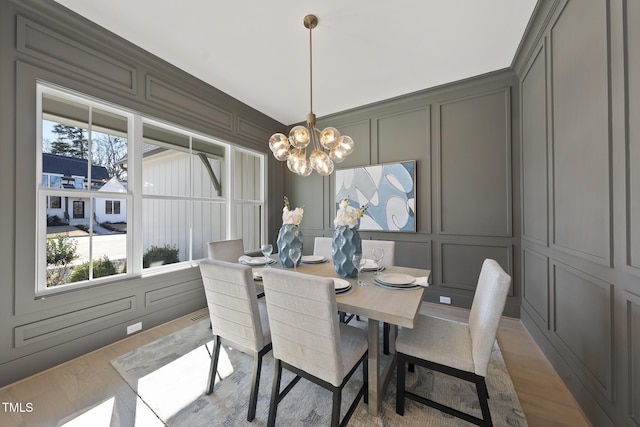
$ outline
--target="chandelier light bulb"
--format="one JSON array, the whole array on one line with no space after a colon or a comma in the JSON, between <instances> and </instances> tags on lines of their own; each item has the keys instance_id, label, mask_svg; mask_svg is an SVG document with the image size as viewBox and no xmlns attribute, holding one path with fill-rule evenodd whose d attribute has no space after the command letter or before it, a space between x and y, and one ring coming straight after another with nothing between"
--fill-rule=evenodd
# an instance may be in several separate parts
<instances>
[{"instance_id":1,"label":"chandelier light bulb","mask_svg":"<svg viewBox=\"0 0 640 427\"><path fill-rule=\"evenodd\" d=\"M342 149L338 148L334 149L333 149L329 151L329 156L333 161L335 163L341 163L346 157L346 155Z\"/></svg>"},{"instance_id":2,"label":"chandelier light bulb","mask_svg":"<svg viewBox=\"0 0 640 427\"><path fill-rule=\"evenodd\" d=\"M296 148L301 149L307 147L310 141L310 136L309 131L305 126L298 125L291 129L289 136L291 144Z\"/></svg>"},{"instance_id":3,"label":"chandelier light bulb","mask_svg":"<svg viewBox=\"0 0 640 427\"><path fill-rule=\"evenodd\" d=\"M344 151L345 155L345 156L351 154L354 148L354 142L352 138L348 136L345 135L340 138L338 145L339 148Z\"/></svg>"},{"instance_id":4,"label":"chandelier light bulb","mask_svg":"<svg viewBox=\"0 0 640 427\"><path fill-rule=\"evenodd\" d=\"M288 159L290 155L290 145L287 145L287 146L279 148L273 152L275 158L280 161L284 161Z\"/></svg>"},{"instance_id":5,"label":"chandelier light bulb","mask_svg":"<svg viewBox=\"0 0 640 427\"><path fill-rule=\"evenodd\" d=\"M272 135L269 141L269 146L272 151L274 153L284 147L288 147L290 145L289 142L288 138L282 133L275 133L277 134Z\"/></svg>"},{"instance_id":6,"label":"chandelier light bulb","mask_svg":"<svg viewBox=\"0 0 640 427\"><path fill-rule=\"evenodd\" d=\"M340 136L340 132L336 128L332 127L327 127L321 132L320 136L320 140L323 147L329 150L334 149L338 145Z\"/></svg>"}]
</instances>

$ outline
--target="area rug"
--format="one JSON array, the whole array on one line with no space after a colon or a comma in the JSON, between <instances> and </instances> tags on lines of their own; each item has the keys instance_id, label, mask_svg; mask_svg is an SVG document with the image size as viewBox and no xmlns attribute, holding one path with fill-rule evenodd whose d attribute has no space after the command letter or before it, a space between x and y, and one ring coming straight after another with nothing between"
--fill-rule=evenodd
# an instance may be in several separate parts
<instances>
[{"instance_id":1,"label":"area rug","mask_svg":"<svg viewBox=\"0 0 640 427\"><path fill-rule=\"evenodd\" d=\"M256 416L251 424L246 419L252 373L253 358L227 346L222 348L214 393L208 396L204 394L212 349L212 334L206 319L112 360L111 364L151 410L168 426L221 426L266 425L272 384L274 363L271 353L264 357ZM369 415L365 404L361 401L348 425L358 427L417 426L437 427L469 426L466 422L412 401L406 401L405 416L395 414L395 374L391 380L378 416ZM276 425L283 426L329 426L331 410L331 393L303 379L292 390L279 404ZM494 426L526 427L526 420L505 365L497 342L492 352L487 378L490 409ZM474 385L416 366L416 373L407 373L407 384L412 389L442 403L481 416ZM362 383L361 368L350 380L343 392L343 415ZM284 370L282 384L283 388L293 376ZM366 322L354 321L355 326L366 327Z\"/></svg>"}]
</instances>

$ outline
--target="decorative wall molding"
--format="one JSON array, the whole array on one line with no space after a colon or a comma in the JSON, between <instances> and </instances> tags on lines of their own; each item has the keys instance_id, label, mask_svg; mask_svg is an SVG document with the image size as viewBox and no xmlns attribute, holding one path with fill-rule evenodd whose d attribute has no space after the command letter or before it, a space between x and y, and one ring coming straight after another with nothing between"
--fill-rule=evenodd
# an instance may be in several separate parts
<instances>
[{"instance_id":1,"label":"decorative wall molding","mask_svg":"<svg viewBox=\"0 0 640 427\"><path fill-rule=\"evenodd\" d=\"M100 52L91 47L68 38L50 29L21 16L17 16L17 29L16 50L22 53L50 63L56 66L82 75L97 81L112 88L132 94L137 94L137 77L136 68L113 57L107 56L104 52Z\"/></svg>"},{"instance_id":2,"label":"decorative wall molding","mask_svg":"<svg viewBox=\"0 0 640 427\"><path fill-rule=\"evenodd\" d=\"M552 260L552 332L561 348L561 353L589 389L606 397L609 401L613 401L613 375L614 333L613 311L614 289L613 285L570 266Z\"/></svg>"},{"instance_id":3,"label":"decorative wall molding","mask_svg":"<svg viewBox=\"0 0 640 427\"><path fill-rule=\"evenodd\" d=\"M145 98L149 101L169 108L173 112L179 112L197 121L215 125L229 132L233 132L233 113L214 104L198 96L187 92L160 78L147 74L145 77L146 83Z\"/></svg>"},{"instance_id":4,"label":"decorative wall molding","mask_svg":"<svg viewBox=\"0 0 640 427\"><path fill-rule=\"evenodd\" d=\"M115 323L110 321L124 315L130 314L135 310L136 300L135 295L125 298L82 309L51 318L41 320L14 328L15 340L15 347L17 348L54 339L56 345L86 334L87 330L95 330L104 329L107 325Z\"/></svg>"}]
</instances>

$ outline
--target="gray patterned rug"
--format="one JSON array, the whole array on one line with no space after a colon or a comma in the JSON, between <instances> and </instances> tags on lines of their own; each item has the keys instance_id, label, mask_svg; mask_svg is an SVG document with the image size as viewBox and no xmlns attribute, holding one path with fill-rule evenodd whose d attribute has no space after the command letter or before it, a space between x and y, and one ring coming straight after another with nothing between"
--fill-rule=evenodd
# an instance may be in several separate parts
<instances>
[{"instance_id":1,"label":"gray patterned rug","mask_svg":"<svg viewBox=\"0 0 640 427\"><path fill-rule=\"evenodd\" d=\"M152 411L168 426L247 426L246 416L252 372L253 358L226 346L222 348L218 372L222 378L216 381L214 394L204 395L212 348L212 338L208 320L204 320L110 361L112 365ZM389 385L378 417L369 415L365 404L361 401L350 421L349 426L367 427L376 426L467 426L471 424L412 401L407 401L404 417L395 414L395 374ZM282 426L329 426L331 408L331 393L303 379L292 390L279 405L276 424ZM527 426L526 421L497 343L492 352L487 379L490 409L495 426ZM443 403L480 416L479 404L472 384L418 367L415 373L407 373L407 383L413 389ZM264 359L256 416L251 425L266 426L273 374L273 359L270 352ZM343 414L361 384L361 368L350 380L343 392ZM283 388L293 376L284 370L282 384ZM366 322L351 321L354 326L366 327Z\"/></svg>"}]
</instances>

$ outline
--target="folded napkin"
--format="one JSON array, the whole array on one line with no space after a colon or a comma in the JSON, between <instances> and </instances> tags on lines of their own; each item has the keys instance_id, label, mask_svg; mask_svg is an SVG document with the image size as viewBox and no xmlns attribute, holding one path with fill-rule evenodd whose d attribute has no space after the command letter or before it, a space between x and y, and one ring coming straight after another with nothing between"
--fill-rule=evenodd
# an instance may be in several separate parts
<instances>
[{"instance_id":1,"label":"folded napkin","mask_svg":"<svg viewBox=\"0 0 640 427\"><path fill-rule=\"evenodd\" d=\"M263 256L253 257L245 255L242 256L237 260L241 263L243 263L251 265L258 265L275 262L274 260L267 258Z\"/></svg>"},{"instance_id":2,"label":"folded napkin","mask_svg":"<svg viewBox=\"0 0 640 427\"><path fill-rule=\"evenodd\" d=\"M423 287L428 287L429 285L428 281L429 277L430 276L426 276L422 277L416 277L414 282L412 283Z\"/></svg>"}]
</instances>

